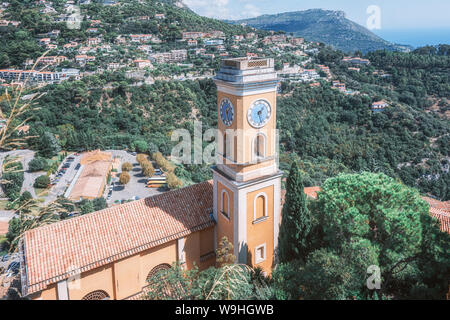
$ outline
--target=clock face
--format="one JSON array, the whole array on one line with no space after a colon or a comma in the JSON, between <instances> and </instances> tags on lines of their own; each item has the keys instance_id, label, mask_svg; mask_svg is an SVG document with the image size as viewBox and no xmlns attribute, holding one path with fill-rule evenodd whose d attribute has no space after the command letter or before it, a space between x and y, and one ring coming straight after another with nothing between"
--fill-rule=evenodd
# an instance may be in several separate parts
<instances>
[{"instance_id":1,"label":"clock face","mask_svg":"<svg viewBox=\"0 0 450 320\"><path fill-rule=\"evenodd\" d=\"M265 100L256 100L250 107L248 111L248 121L253 127L260 128L264 126L269 121L272 112L270 104Z\"/></svg>"},{"instance_id":2,"label":"clock face","mask_svg":"<svg viewBox=\"0 0 450 320\"><path fill-rule=\"evenodd\" d=\"M222 121L226 126L230 126L233 122L234 118L234 109L233 105L229 99L225 98L221 100L219 111L220 109L220 116Z\"/></svg>"}]
</instances>

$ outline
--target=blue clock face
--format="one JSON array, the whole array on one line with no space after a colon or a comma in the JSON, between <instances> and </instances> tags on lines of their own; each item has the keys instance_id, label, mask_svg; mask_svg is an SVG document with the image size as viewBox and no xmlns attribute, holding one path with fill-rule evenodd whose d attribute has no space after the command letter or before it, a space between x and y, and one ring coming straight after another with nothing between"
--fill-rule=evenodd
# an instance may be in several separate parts
<instances>
[{"instance_id":1,"label":"blue clock face","mask_svg":"<svg viewBox=\"0 0 450 320\"><path fill-rule=\"evenodd\" d=\"M272 111L271 108L270 104L265 100L256 100L250 107L248 111L248 121L253 127L260 128L267 124L271 116Z\"/></svg>"},{"instance_id":2,"label":"blue clock face","mask_svg":"<svg viewBox=\"0 0 450 320\"><path fill-rule=\"evenodd\" d=\"M222 121L226 126L230 126L233 122L234 118L234 109L233 105L229 99L225 98L221 100L220 107L220 116Z\"/></svg>"}]
</instances>

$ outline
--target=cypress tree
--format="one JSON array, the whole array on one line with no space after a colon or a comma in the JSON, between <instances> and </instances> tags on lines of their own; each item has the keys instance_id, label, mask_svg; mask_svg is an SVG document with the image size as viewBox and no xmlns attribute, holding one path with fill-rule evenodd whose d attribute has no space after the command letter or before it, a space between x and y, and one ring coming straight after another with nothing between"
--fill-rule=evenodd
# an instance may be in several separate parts
<instances>
[{"instance_id":1,"label":"cypress tree","mask_svg":"<svg viewBox=\"0 0 450 320\"><path fill-rule=\"evenodd\" d=\"M287 181L285 201L282 211L282 220L279 235L279 262L284 263L298 259L306 260L305 259L310 250L309 241L310 235L312 228L312 217L306 205L306 196L304 193L304 188L302 178L296 162L293 161Z\"/></svg>"}]
</instances>

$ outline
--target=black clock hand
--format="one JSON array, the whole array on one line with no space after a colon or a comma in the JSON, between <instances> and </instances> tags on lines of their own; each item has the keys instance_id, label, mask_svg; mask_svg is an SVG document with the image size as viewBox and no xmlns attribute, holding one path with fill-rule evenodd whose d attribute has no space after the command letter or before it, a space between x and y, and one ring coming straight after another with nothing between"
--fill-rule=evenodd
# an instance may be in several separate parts
<instances>
[{"instance_id":1,"label":"black clock hand","mask_svg":"<svg viewBox=\"0 0 450 320\"><path fill-rule=\"evenodd\" d=\"M260 123L262 123L261 115L262 113L262 109L258 111L258 116L260 120Z\"/></svg>"}]
</instances>

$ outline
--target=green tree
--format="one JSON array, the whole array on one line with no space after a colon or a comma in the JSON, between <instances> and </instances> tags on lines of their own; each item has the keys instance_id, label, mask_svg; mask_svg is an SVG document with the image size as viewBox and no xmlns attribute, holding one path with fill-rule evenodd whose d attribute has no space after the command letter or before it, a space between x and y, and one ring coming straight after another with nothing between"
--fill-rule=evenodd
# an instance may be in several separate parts
<instances>
[{"instance_id":1,"label":"green tree","mask_svg":"<svg viewBox=\"0 0 450 320\"><path fill-rule=\"evenodd\" d=\"M313 226L313 220L310 212L307 207L302 178L296 162L293 161L287 181L287 188L284 205L282 211L282 220L279 235L279 256L280 262L286 262L298 259L305 259L311 249L311 241L310 236Z\"/></svg>"},{"instance_id":2,"label":"green tree","mask_svg":"<svg viewBox=\"0 0 450 320\"><path fill-rule=\"evenodd\" d=\"M46 169L47 165L47 160L44 158L39 156L34 158L29 162L28 167L29 171L32 172L42 171Z\"/></svg>"},{"instance_id":3,"label":"green tree","mask_svg":"<svg viewBox=\"0 0 450 320\"><path fill-rule=\"evenodd\" d=\"M40 175L42 176L37 177L34 182L33 186L36 188L47 188L50 183L50 179L49 176L45 175Z\"/></svg>"},{"instance_id":4,"label":"green tree","mask_svg":"<svg viewBox=\"0 0 450 320\"><path fill-rule=\"evenodd\" d=\"M61 148L55 136L50 132L44 132L43 136L40 138L40 142L39 153L43 156L47 158L51 158L56 155L60 150L61 152Z\"/></svg>"},{"instance_id":5,"label":"green tree","mask_svg":"<svg viewBox=\"0 0 450 320\"><path fill-rule=\"evenodd\" d=\"M101 197L99 198L93 199L92 201L94 209L94 211L98 211L106 208L107 206L107 204L105 198Z\"/></svg>"},{"instance_id":6,"label":"green tree","mask_svg":"<svg viewBox=\"0 0 450 320\"><path fill-rule=\"evenodd\" d=\"M147 142L143 140L136 140L133 144L135 151L142 153L148 151L149 147Z\"/></svg>"},{"instance_id":7,"label":"green tree","mask_svg":"<svg viewBox=\"0 0 450 320\"><path fill-rule=\"evenodd\" d=\"M90 213L95 211L95 208L93 202L89 200L84 200L80 203L79 204L79 208L82 215Z\"/></svg>"},{"instance_id":8,"label":"green tree","mask_svg":"<svg viewBox=\"0 0 450 320\"><path fill-rule=\"evenodd\" d=\"M410 297L420 288L423 295L425 291L428 297L443 298L448 288L446 283L441 280L450 273L450 258L447 253L450 252L450 236L440 231L438 224L429 217L428 204L421 199L418 192L403 185L383 174L363 173L361 174L342 174L325 182L319 195L315 213L320 219L322 242L328 253L341 258L346 257L345 262L353 270L365 271L369 265L374 264L380 267L382 281L380 294L384 297L392 295L405 298ZM362 252L366 252L363 259L347 254L354 245ZM355 290L354 286L343 285L350 291ZM360 296L366 295L362 288L358 291ZM432 268L433 264L440 265L440 270Z\"/></svg>"},{"instance_id":9,"label":"green tree","mask_svg":"<svg viewBox=\"0 0 450 320\"><path fill-rule=\"evenodd\" d=\"M22 204L26 203L31 200L33 199L33 198L30 192L28 191L24 191L20 197L19 199L19 203Z\"/></svg>"}]
</instances>

